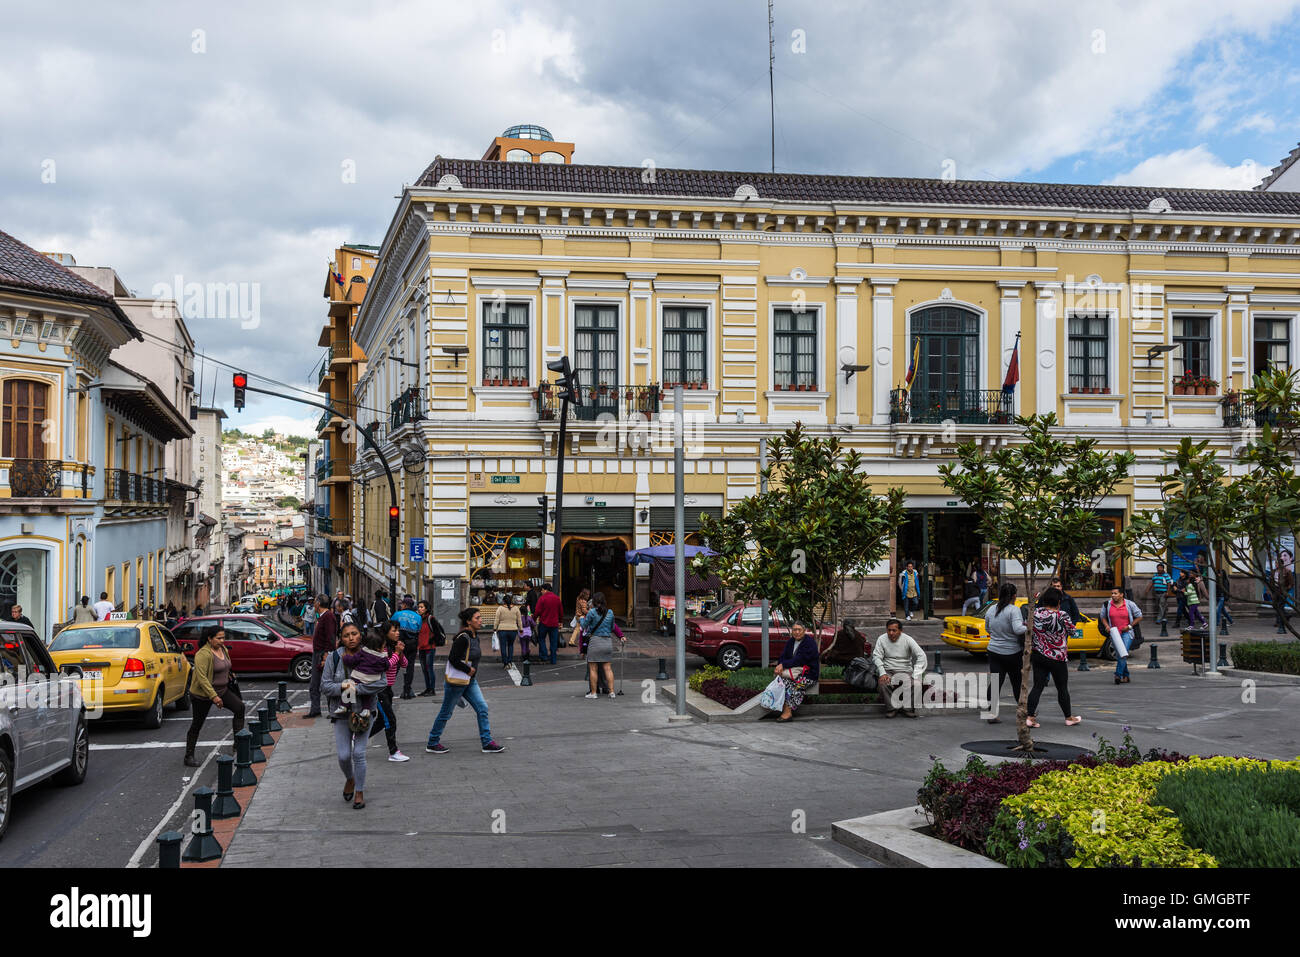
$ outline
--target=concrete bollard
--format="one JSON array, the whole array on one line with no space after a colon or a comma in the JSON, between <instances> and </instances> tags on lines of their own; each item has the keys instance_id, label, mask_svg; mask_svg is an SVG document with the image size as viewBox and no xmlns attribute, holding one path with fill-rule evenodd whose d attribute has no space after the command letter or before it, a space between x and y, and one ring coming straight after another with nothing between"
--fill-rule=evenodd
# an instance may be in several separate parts
<instances>
[{"instance_id":1,"label":"concrete bollard","mask_svg":"<svg viewBox=\"0 0 1300 957\"><path fill-rule=\"evenodd\" d=\"M274 746L274 741L269 732L270 720L269 710L266 704L263 704L256 709L257 719L257 723L261 730L261 739L257 742L261 747Z\"/></svg>"},{"instance_id":2,"label":"concrete bollard","mask_svg":"<svg viewBox=\"0 0 1300 957\"><path fill-rule=\"evenodd\" d=\"M279 681L277 685L277 699L276 710L280 713L286 713L291 711L292 707L288 701L287 685L287 681Z\"/></svg>"},{"instance_id":3,"label":"concrete bollard","mask_svg":"<svg viewBox=\"0 0 1300 957\"><path fill-rule=\"evenodd\" d=\"M212 818L217 819L224 819L238 817L241 813L241 808L233 794L233 775L235 759L229 755L221 755L216 759L217 767L217 780L216 795L212 810Z\"/></svg>"},{"instance_id":4,"label":"concrete bollard","mask_svg":"<svg viewBox=\"0 0 1300 957\"><path fill-rule=\"evenodd\" d=\"M277 702L275 696L268 696L265 702L267 713L268 723L268 732L279 732L284 729L277 719Z\"/></svg>"},{"instance_id":5,"label":"concrete bollard","mask_svg":"<svg viewBox=\"0 0 1300 957\"><path fill-rule=\"evenodd\" d=\"M522 662L522 676L520 684L521 688L525 686L529 687L533 686L533 682L531 678L531 663L526 657Z\"/></svg>"},{"instance_id":6,"label":"concrete bollard","mask_svg":"<svg viewBox=\"0 0 1300 957\"><path fill-rule=\"evenodd\" d=\"M1149 669L1160 669L1161 665L1158 659L1158 646L1153 643L1150 647L1150 658L1147 667Z\"/></svg>"},{"instance_id":7,"label":"concrete bollard","mask_svg":"<svg viewBox=\"0 0 1300 957\"><path fill-rule=\"evenodd\" d=\"M1090 671L1091 669L1088 662L1087 651L1081 651L1079 657L1079 664L1077 668L1078 671Z\"/></svg>"},{"instance_id":8,"label":"concrete bollard","mask_svg":"<svg viewBox=\"0 0 1300 957\"><path fill-rule=\"evenodd\" d=\"M235 766L232 781L233 787L244 787L256 785L257 779L251 768L251 747L252 735L248 729L242 729L235 734L236 750Z\"/></svg>"},{"instance_id":9,"label":"concrete bollard","mask_svg":"<svg viewBox=\"0 0 1300 957\"><path fill-rule=\"evenodd\" d=\"M662 658L658 658L658 671L655 680L660 681L668 680L669 676L666 669L666 659Z\"/></svg>"},{"instance_id":10,"label":"concrete bollard","mask_svg":"<svg viewBox=\"0 0 1300 957\"><path fill-rule=\"evenodd\" d=\"M263 730L260 719L254 719L249 724L250 737L249 742L250 751L249 756L250 764L266 763L266 758L261 745Z\"/></svg>"},{"instance_id":11,"label":"concrete bollard","mask_svg":"<svg viewBox=\"0 0 1300 957\"><path fill-rule=\"evenodd\" d=\"M223 852L221 846L213 834L212 825L211 805L214 792L212 788L204 786L196 789L194 793L195 803L195 816L194 835L182 856L182 861L203 862L219 859Z\"/></svg>"},{"instance_id":12,"label":"concrete bollard","mask_svg":"<svg viewBox=\"0 0 1300 957\"><path fill-rule=\"evenodd\" d=\"M942 675L945 673L941 661L941 652L937 650L934 653L934 666L931 670L931 674Z\"/></svg>"},{"instance_id":13,"label":"concrete bollard","mask_svg":"<svg viewBox=\"0 0 1300 957\"><path fill-rule=\"evenodd\" d=\"M1226 642L1218 642L1219 655L1216 668L1226 668L1230 666L1227 656L1228 650L1228 646Z\"/></svg>"},{"instance_id":14,"label":"concrete bollard","mask_svg":"<svg viewBox=\"0 0 1300 957\"><path fill-rule=\"evenodd\" d=\"M167 831L158 836L157 840L159 851L159 869L176 869L180 868L182 833L175 831Z\"/></svg>"}]
</instances>

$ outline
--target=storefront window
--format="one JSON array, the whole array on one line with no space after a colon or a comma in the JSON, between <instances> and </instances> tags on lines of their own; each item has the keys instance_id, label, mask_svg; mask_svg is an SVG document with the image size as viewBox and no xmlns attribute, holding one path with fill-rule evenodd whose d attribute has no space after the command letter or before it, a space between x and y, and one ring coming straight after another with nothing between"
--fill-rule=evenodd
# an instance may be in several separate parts
<instances>
[{"instance_id":1,"label":"storefront window","mask_svg":"<svg viewBox=\"0 0 1300 957\"><path fill-rule=\"evenodd\" d=\"M1094 592L1106 595L1122 578L1118 552L1106 548L1106 543L1115 539L1120 529L1120 519L1116 517L1097 517L1098 529L1082 549L1067 559L1063 580L1066 590L1072 594Z\"/></svg>"},{"instance_id":2,"label":"storefront window","mask_svg":"<svg viewBox=\"0 0 1300 957\"><path fill-rule=\"evenodd\" d=\"M543 579L543 543L540 535L520 535L497 536L503 540L489 551L490 563L476 570L471 581L471 599L473 604L489 608L508 602L517 606L530 588L539 587Z\"/></svg>"}]
</instances>

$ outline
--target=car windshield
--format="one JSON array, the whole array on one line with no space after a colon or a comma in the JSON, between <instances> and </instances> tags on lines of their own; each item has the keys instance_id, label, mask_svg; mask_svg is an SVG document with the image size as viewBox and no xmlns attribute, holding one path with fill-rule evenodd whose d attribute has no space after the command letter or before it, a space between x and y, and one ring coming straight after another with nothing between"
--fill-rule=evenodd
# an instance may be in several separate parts
<instances>
[{"instance_id":1,"label":"car windshield","mask_svg":"<svg viewBox=\"0 0 1300 957\"><path fill-rule=\"evenodd\" d=\"M721 621L727 617L733 610L734 606L731 604L722 604L706 615L707 618L715 622Z\"/></svg>"},{"instance_id":2,"label":"car windshield","mask_svg":"<svg viewBox=\"0 0 1300 957\"><path fill-rule=\"evenodd\" d=\"M292 635L292 631L281 623L267 616L261 615L255 617L256 619L277 635L282 637L288 635Z\"/></svg>"},{"instance_id":3,"label":"car windshield","mask_svg":"<svg viewBox=\"0 0 1300 957\"><path fill-rule=\"evenodd\" d=\"M139 647L140 637L138 629L121 627L96 627L76 630L66 629L58 635L50 646L51 651L75 650L90 648L121 649L135 649Z\"/></svg>"}]
</instances>

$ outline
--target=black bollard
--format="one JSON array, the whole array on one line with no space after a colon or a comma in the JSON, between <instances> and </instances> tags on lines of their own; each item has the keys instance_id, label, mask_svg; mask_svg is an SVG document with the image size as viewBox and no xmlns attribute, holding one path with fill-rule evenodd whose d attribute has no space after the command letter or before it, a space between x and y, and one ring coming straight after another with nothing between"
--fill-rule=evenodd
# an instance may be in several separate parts
<instances>
[{"instance_id":1,"label":"black bollard","mask_svg":"<svg viewBox=\"0 0 1300 957\"><path fill-rule=\"evenodd\" d=\"M182 861L203 862L219 859L222 855L222 848L213 833L211 821L211 803L214 792L212 788L204 786L196 789L194 793L196 822L193 831L194 835L182 856Z\"/></svg>"},{"instance_id":2,"label":"black bollard","mask_svg":"<svg viewBox=\"0 0 1300 957\"><path fill-rule=\"evenodd\" d=\"M658 672L655 679L661 681L670 679L666 669L666 659L660 658L658 661Z\"/></svg>"},{"instance_id":3,"label":"black bollard","mask_svg":"<svg viewBox=\"0 0 1300 957\"><path fill-rule=\"evenodd\" d=\"M1077 670L1080 671L1090 671L1091 669L1088 663L1087 651L1081 651L1079 658L1080 658Z\"/></svg>"},{"instance_id":4,"label":"black bollard","mask_svg":"<svg viewBox=\"0 0 1300 957\"><path fill-rule=\"evenodd\" d=\"M229 755L219 755L216 760L217 766L217 779L216 796L212 809L212 818L217 819L224 819L238 817L241 813L241 808L233 794L233 772L235 759Z\"/></svg>"},{"instance_id":5,"label":"black bollard","mask_svg":"<svg viewBox=\"0 0 1300 957\"><path fill-rule=\"evenodd\" d=\"M264 704L256 708L257 722L261 730L261 739L257 742L261 747L274 746L275 742L271 736L269 731L270 719L268 707Z\"/></svg>"},{"instance_id":6,"label":"black bollard","mask_svg":"<svg viewBox=\"0 0 1300 957\"><path fill-rule=\"evenodd\" d=\"M522 662L522 678L520 684L521 687L526 686L530 687L534 685L531 676L531 663L526 657Z\"/></svg>"},{"instance_id":7,"label":"black bollard","mask_svg":"<svg viewBox=\"0 0 1300 957\"><path fill-rule=\"evenodd\" d=\"M1221 668L1226 668L1230 666L1227 656L1228 648L1227 643L1219 641L1218 645L1219 655L1216 667Z\"/></svg>"},{"instance_id":8,"label":"black bollard","mask_svg":"<svg viewBox=\"0 0 1300 957\"><path fill-rule=\"evenodd\" d=\"M175 831L166 831L157 838L159 849L159 861L158 868L163 869L175 869L180 867L182 833Z\"/></svg>"},{"instance_id":9,"label":"black bollard","mask_svg":"<svg viewBox=\"0 0 1300 957\"><path fill-rule=\"evenodd\" d=\"M1167 637L1168 635L1167 623L1164 619L1160 623L1161 626L1160 637Z\"/></svg>"},{"instance_id":10,"label":"black bollard","mask_svg":"<svg viewBox=\"0 0 1300 957\"><path fill-rule=\"evenodd\" d=\"M277 687L277 701L276 710L280 713L286 713L291 711L292 707L288 701L287 686L287 681L279 681Z\"/></svg>"},{"instance_id":11,"label":"black bollard","mask_svg":"<svg viewBox=\"0 0 1300 957\"><path fill-rule=\"evenodd\" d=\"M261 746L263 731L260 720L255 718L249 724L248 729L252 735L249 740L250 750L249 758L250 764L265 763L266 758Z\"/></svg>"},{"instance_id":12,"label":"black bollard","mask_svg":"<svg viewBox=\"0 0 1300 957\"><path fill-rule=\"evenodd\" d=\"M248 729L242 729L235 734L236 752L235 767L232 782L233 787L243 787L256 785L257 779L251 768L251 745L252 735Z\"/></svg>"},{"instance_id":13,"label":"black bollard","mask_svg":"<svg viewBox=\"0 0 1300 957\"><path fill-rule=\"evenodd\" d=\"M934 660L935 658L934 666L930 673L938 675L942 675L945 673L941 661L941 652L937 650L934 653Z\"/></svg>"},{"instance_id":14,"label":"black bollard","mask_svg":"<svg viewBox=\"0 0 1300 957\"><path fill-rule=\"evenodd\" d=\"M1159 669L1161 666L1158 659L1158 653L1157 655L1158 646L1153 643L1150 647L1151 649L1150 659L1147 668L1150 669Z\"/></svg>"},{"instance_id":15,"label":"black bollard","mask_svg":"<svg viewBox=\"0 0 1300 957\"><path fill-rule=\"evenodd\" d=\"M284 729L277 719L277 703L274 696L268 696L265 702L269 724L268 729L269 732L279 732Z\"/></svg>"}]
</instances>

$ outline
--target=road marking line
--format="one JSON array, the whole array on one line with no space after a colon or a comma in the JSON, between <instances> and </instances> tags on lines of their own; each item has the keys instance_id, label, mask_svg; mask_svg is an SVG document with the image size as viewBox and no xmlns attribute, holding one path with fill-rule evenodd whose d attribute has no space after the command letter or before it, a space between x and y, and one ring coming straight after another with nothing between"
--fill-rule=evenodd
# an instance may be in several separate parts
<instances>
[{"instance_id":1,"label":"road marking line","mask_svg":"<svg viewBox=\"0 0 1300 957\"><path fill-rule=\"evenodd\" d=\"M186 741L151 741L148 742L101 744L90 744L90 750L97 751L171 748L182 748L186 746ZM208 747L217 746L227 743L228 739L200 741L196 746Z\"/></svg>"},{"instance_id":2,"label":"road marking line","mask_svg":"<svg viewBox=\"0 0 1300 957\"><path fill-rule=\"evenodd\" d=\"M180 809L188 793L219 752L215 746L201 764L184 783L176 800L148 835L142 841L127 863L126 868L139 868L143 857L166 825ZM225 743L226 738L217 744ZM233 740L232 734L228 739ZM183 746L185 742L179 742Z\"/></svg>"}]
</instances>

